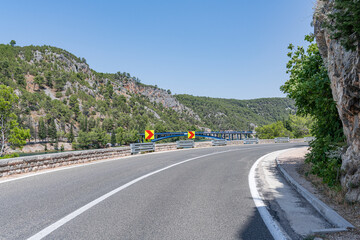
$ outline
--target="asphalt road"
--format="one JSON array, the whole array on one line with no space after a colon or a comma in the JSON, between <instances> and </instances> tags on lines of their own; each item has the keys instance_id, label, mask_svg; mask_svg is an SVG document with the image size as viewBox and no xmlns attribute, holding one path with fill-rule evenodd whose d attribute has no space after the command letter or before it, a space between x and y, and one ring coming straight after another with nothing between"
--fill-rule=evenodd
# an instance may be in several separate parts
<instances>
[{"instance_id":1,"label":"asphalt road","mask_svg":"<svg viewBox=\"0 0 360 240\"><path fill-rule=\"evenodd\" d=\"M251 167L258 158L270 152L304 144L270 144L268 145L248 145L185 150L162 153L147 154L52 172L8 182L0 182L0 239L28 239L54 223L96 199L141 176L188 159L192 160L172 167L147 177L117 192L70 220L64 222L56 229L51 229L45 239L209 239L272 239L255 206L250 193L248 181L248 174Z\"/></svg>"}]
</instances>

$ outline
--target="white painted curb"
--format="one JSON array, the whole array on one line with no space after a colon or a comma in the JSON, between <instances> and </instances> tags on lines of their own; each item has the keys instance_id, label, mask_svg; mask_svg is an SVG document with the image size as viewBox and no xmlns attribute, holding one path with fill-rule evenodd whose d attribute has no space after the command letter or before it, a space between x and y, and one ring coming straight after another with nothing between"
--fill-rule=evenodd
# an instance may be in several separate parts
<instances>
[{"instance_id":1,"label":"white painted curb","mask_svg":"<svg viewBox=\"0 0 360 240\"><path fill-rule=\"evenodd\" d=\"M285 150L280 150L282 151L278 151L270 153L259 158L253 165L250 170L248 177L249 185L251 194L255 204L263 220L271 234L275 240L289 240L291 239L287 234L282 228L278 222L274 219L268 210L263 198L260 195L257 189L255 175L255 170L260 162L267 157L272 154L279 153L279 154Z\"/></svg>"}]
</instances>

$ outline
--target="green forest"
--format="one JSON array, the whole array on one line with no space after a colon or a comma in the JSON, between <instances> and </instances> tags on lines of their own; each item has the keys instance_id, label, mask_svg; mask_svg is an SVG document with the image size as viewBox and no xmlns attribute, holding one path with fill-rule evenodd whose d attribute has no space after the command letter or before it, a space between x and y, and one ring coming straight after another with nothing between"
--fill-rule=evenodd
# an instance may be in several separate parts
<instances>
[{"instance_id":1,"label":"green forest","mask_svg":"<svg viewBox=\"0 0 360 240\"><path fill-rule=\"evenodd\" d=\"M263 98L251 100L224 99L220 98L199 97L188 95L175 95L176 99L177 99L186 106L194 110L206 124L210 128L214 130L251 130L254 125L259 126L269 124L281 120L288 119L290 114L294 114L296 110L294 101L288 98Z\"/></svg>"}]
</instances>

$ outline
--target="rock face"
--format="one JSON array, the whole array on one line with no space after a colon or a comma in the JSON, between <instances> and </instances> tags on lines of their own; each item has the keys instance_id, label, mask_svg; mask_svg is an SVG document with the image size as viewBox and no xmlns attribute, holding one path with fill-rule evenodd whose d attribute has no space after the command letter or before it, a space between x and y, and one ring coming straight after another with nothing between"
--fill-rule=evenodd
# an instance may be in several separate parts
<instances>
[{"instance_id":1,"label":"rock face","mask_svg":"<svg viewBox=\"0 0 360 240\"><path fill-rule=\"evenodd\" d=\"M346 199L351 202L360 201L360 130L359 126L360 108L360 51L359 44L355 52L347 51L341 45L339 41L331 39L328 31L321 25L327 18L327 14L333 11L331 4L334 0L318 0L314 16L314 27L316 39L320 53L326 64L328 69L328 74L331 80L331 85L333 96L337 104L337 108L344 128L344 132L347 138L348 147L346 151L342 156L342 169L341 184L347 190Z\"/></svg>"},{"instance_id":2,"label":"rock face","mask_svg":"<svg viewBox=\"0 0 360 240\"><path fill-rule=\"evenodd\" d=\"M129 81L126 83L124 83L124 88L128 90L129 92L143 95L149 98L150 101L162 104L165 108L170 108L179 113L185 113L193 118L198 121L201 121L200 117L196 114L195 114L193 110L187 107L182 104L172 95L168 93L163 89L161 89L149 86L145 86L137 84L133 81Z\"/></svg>"}]
</instances>

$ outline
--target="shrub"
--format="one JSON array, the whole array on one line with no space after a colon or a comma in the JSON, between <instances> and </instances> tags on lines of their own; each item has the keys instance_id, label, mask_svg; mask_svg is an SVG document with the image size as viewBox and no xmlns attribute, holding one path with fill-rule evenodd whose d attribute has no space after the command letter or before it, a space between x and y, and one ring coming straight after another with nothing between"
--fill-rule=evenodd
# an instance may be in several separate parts
<instances>
[{"instance_id":1,"label":"shrub","mask_svg":"<svg viewBox=\"0 0 360 240\"><path fill-rule=\"evenodd\" d=\"M298 113L302 115L310 115L314 120L314 124L312 125L311 132L316 139L310 143L310 153L306 157L306 161L312 164L312 172L320 176L330 186L338 185L339 183L337 176L341 165L341 160L339 156L330 156L329 152L337 150L337 148L345 144L342 124L337 111L335 102L333 98L330 86L330 80L327 74L327 70L324 65L316 44L313 42L314 36L306 36L305 39L311 43L306 50L302 47L295 48L290 44L289 49L292 51L288 53L290 59L287 65L288 70L287 73L290 73L290 79L280 88L283 92L288 94L289 97L295 100L295 104L298 108Z\"/></svg>"}]
</instances>

